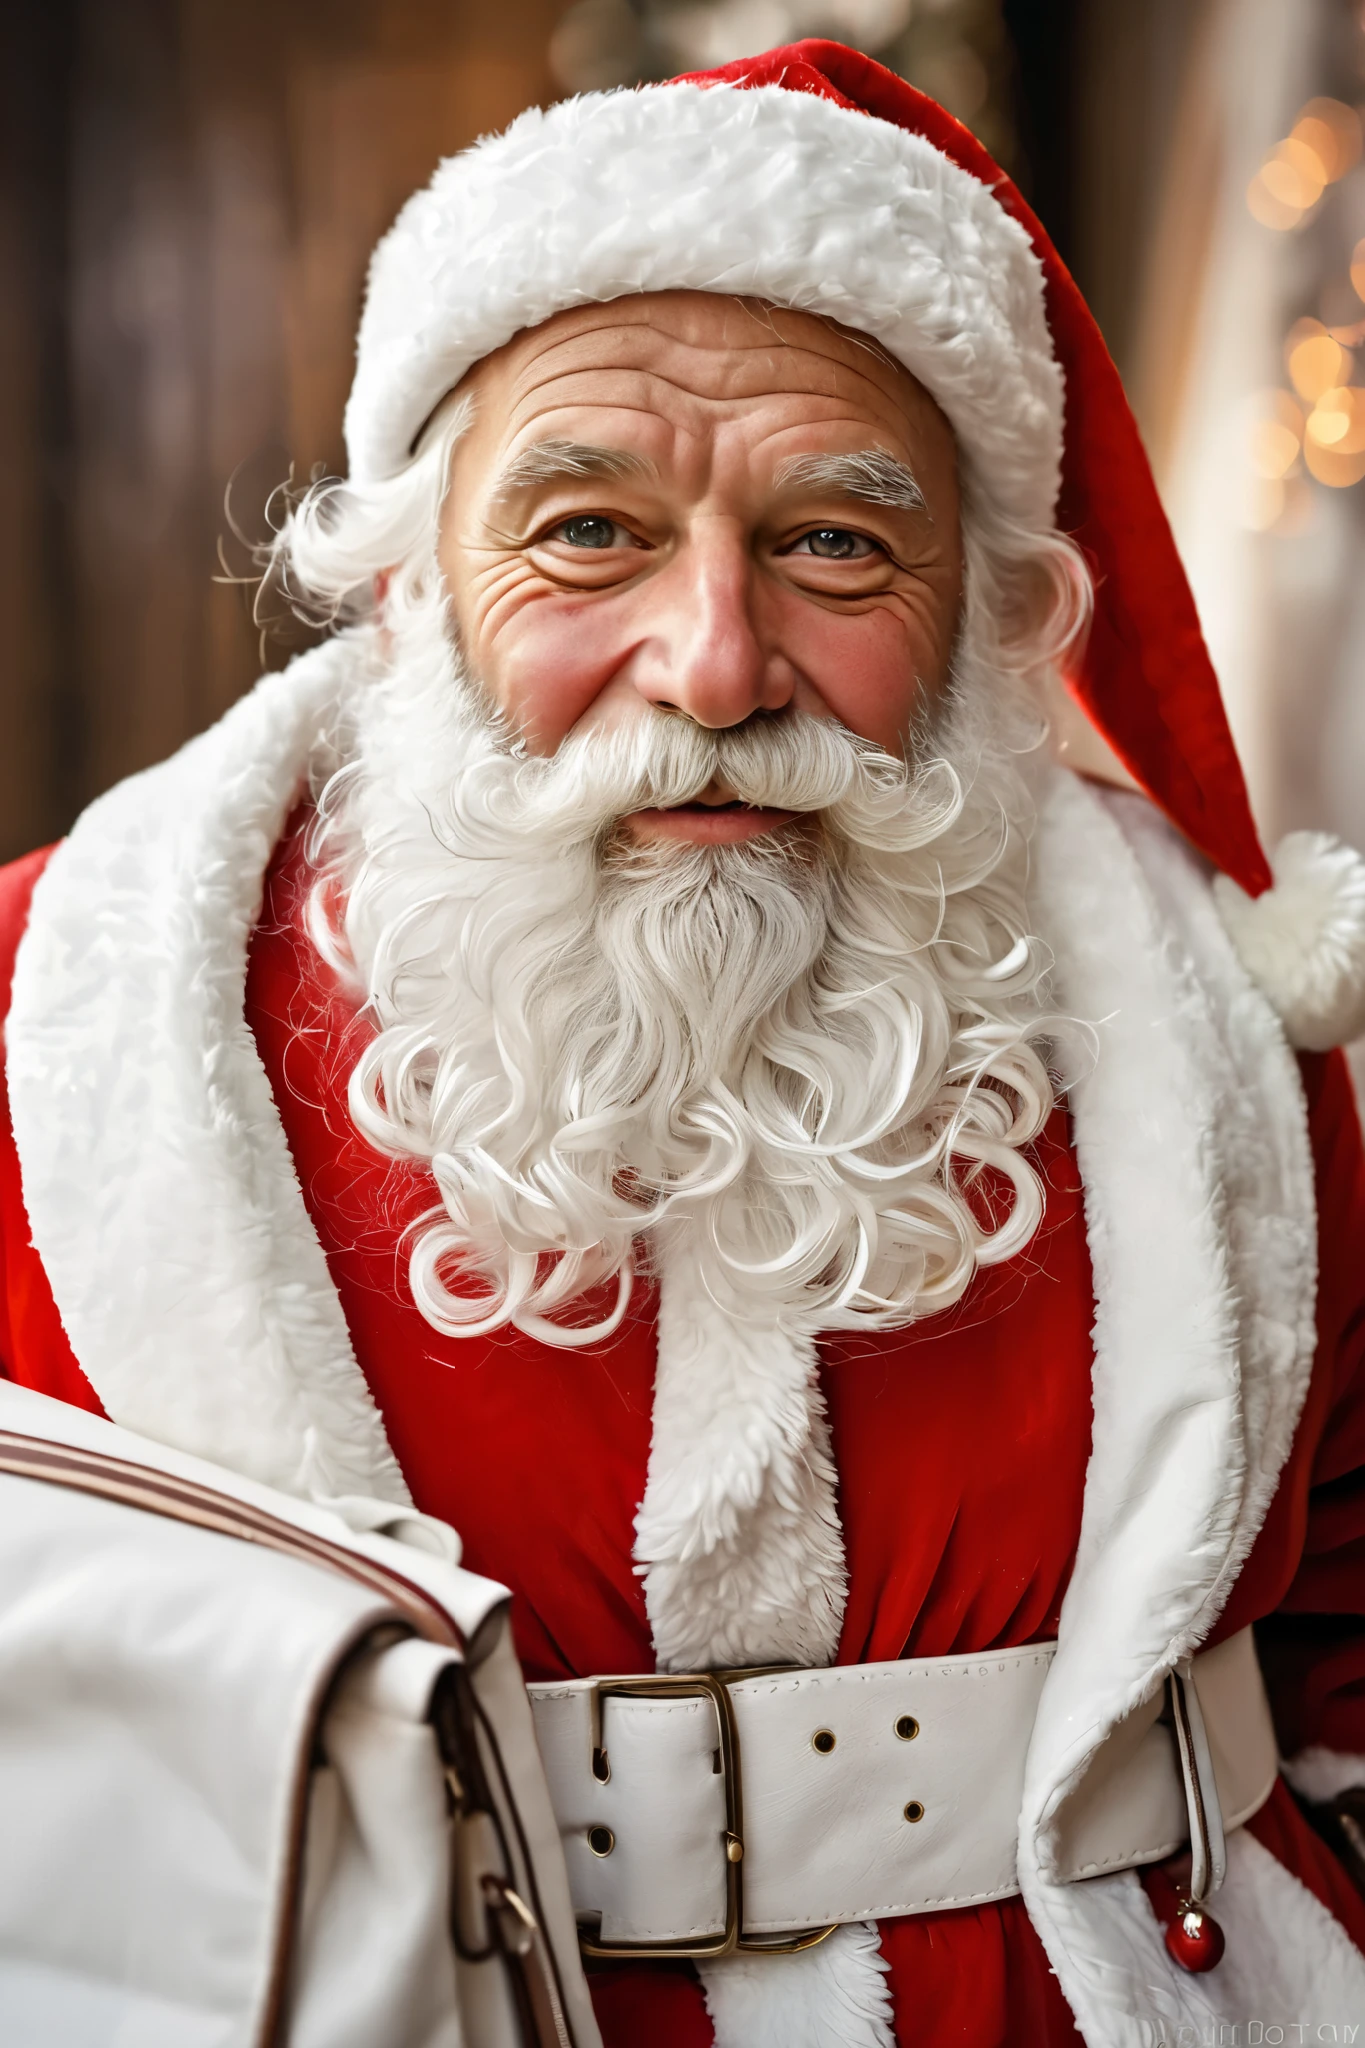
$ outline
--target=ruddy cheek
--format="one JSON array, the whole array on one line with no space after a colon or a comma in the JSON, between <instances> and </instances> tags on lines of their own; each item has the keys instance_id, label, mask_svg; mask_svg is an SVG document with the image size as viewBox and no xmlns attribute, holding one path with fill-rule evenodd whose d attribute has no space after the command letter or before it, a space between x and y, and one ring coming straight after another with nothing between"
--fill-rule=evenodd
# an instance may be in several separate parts
<instances>
[{"instance_id":1,"label":"ruddy cheek","mask_svg":"<svg viewBox=\"0 0 1365 2048\"><path fill-rule=\"evenodd\" d=\"M932 671L929 643L907 629L903 618L879 606L859 615L839 615L811 608L788 643L803 675L829 711L851 730L890 751L899 751L910 731L921 688L918 675Z\"/></svg>"},{"instance_id":2,"label":"ruddy cheek","mask_svg":"<svg viewBox=\"0 0 1365 2048\"><path fill-rule=\"evenodd\" d=\"M549 598L522 607L490 641L482 663L483 680L534 752L551 753L614 678L629 653L629 636L624 619L610 616L615 607Z\"/></svg>"}]
</instances>

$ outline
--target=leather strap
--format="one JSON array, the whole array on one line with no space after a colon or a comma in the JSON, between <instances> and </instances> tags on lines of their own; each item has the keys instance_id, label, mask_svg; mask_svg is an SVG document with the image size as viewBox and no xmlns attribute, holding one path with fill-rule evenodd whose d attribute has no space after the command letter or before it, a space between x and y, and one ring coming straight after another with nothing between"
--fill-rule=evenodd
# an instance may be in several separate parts
<instances>
[{"instance_id":1,"label":"leather strap","mask_svg":"<svg viewBox=\"0 0 1365 2048\"><path fill-rule=\"evenodd\" d=\"M343 1574L392 1602L419 1637L464 1650L463 1637L450 1614L420 1586L388 1566L228 1494L167 1471L64 1443L0 1429L0 1472L59 1485L269 1548Z\"/></svg>"},{"instance_id":2,"label":"leather strap","mask_svg":"<svg viewBox=\"0 0 1365 2048\"><path fill-rule=\"evenodd\" d=\"M534 1685L529 1690L580 1923L589 1929L588 1949L710 1953L844 1923L985 1903L1017 1892L1016 1844L1027 1748L1055 1645L1039 1643L1010 1652L814 1670ZM1160 1696L1125 1725L1124 1754L1081 1789L1074 1826L1057 1833L1063 1879L1152 1861L1174 1852L1189 1836L1185 1782ZM1201 1737L1226 1827L1243 1822L1267 1797L1278 1767L1273 1732L1249 1630L1196 1659L1186 1681L1203 1707ZM731 1706L733 1758L726 1764L714 1688L718 1676Z\"/></svg>"}]
</instances>

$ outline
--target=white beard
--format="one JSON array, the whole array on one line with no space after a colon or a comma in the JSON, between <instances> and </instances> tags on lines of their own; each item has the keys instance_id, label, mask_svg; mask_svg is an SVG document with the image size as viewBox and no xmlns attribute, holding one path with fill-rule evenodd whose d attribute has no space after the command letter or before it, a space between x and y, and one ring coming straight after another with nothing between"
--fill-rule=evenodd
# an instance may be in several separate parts
<instances>
[{"instance_id":1,"label":"white beard","mask_svg":"<svg viewBox=\"0 0 1365 2048\"><path fill-rule=\"evenodd\" d=\"M713 734L676 715L652 713L619 735L571 738L552 759L530 758L497 728L458 669L439 601L423 600L399 625L361 714L352 759L324 793L313 851L321 869L311 919L319 947L364 991L377 1031L350 1076L351 1115L379 1150L431 1167L441 1199L416 1235L409 1274L417 1305L437 1329L468 1336L510 1324L560 1346L600 1340L620 1320L638 1262L684 1246L706 1292L728 1315L808 1338L819 1329L899 1326L958 1300L978 1266L1013 1256L1037 1227L1042 1190L1022 1150L1047 1117L1053 1094L1039 1050L1046 955L1028 936L1024 905L1029 807L1016 761L974 710L1003 685L959 661L957 694L942 736L912 769L828 722L784 714ZM719 770L743 800L816 814L804 827L738 846L628 845L615 826L628 811L695 798ZM1002 1220L986 1221L965 1187L984 1164L1012 1189ZM580 1296L614 1281L615 1306L584 1311Z\"/></svg>"}]
</instances>

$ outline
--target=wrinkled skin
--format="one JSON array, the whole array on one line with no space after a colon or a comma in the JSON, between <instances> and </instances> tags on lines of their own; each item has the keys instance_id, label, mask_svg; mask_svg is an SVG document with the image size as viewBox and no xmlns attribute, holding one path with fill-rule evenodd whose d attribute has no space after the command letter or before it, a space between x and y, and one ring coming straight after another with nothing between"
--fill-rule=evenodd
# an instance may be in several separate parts
<instances>
[{"instance_id":1,"label":"wrinkled skin","mask_svg":"<svg viewBox=\"0 0 1365 2048\"><path fill-rule=\"evenodd\" d=\"M958 622L963 579L956 453L950 426L918 381L875 346L820 319L719 296L675 291L570 310L521 335L474 368L460 388L475 398L474 424L456 447L439 543L457 629L473 670L534 752L551 753L574 727L610 727L655 705L717 729L790 708L835 719L888 750L904 750L918 709L943 686ZM716 783L699 802L627 820L634 833L712 843L744 840L786 822L786 814L740 806ZM786 474L795 460L872 452L891 457L912 474L924 504L876 504L841 487ZM609 452L589 475L540 475L548 443Z\"/></svg>"}]
</instances>

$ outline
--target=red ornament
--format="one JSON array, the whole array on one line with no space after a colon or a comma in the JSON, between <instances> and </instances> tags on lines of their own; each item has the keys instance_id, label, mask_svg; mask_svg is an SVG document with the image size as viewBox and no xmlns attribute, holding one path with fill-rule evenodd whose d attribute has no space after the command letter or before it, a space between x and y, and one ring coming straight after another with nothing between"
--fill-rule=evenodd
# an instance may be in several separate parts
<instances>
[{"instance_id":1,"label":"red ornament","mask_svg":"<svg viewBox=\"0 0 1365 2048\"><path fill-rule=\"evenodd\" d=\"M1218 1922L1201 1907L1182 1901L1181 1908L1165 1930L1165 1945L1173 1960L1183 1969L1192 1974L1202 1974L1217 1967L1225 1952L1225 1936Z\"/></svg>"}]
</instances>

